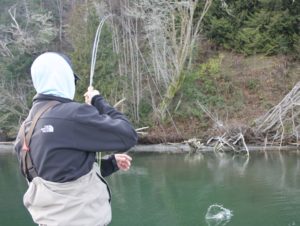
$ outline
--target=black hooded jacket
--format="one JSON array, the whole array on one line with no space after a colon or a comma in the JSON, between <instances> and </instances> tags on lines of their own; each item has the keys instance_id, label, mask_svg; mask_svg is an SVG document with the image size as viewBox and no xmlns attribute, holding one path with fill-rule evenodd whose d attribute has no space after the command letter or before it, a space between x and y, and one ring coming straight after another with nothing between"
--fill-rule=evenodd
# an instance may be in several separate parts
<instances>
[{"instance_id":1,"label":"black hooded jacket","mask_svg":"<svg viewBox=\"0 0 300 226\"><path fill-rule=\"evenodd\" d=\"M66 182L74 180L88 173L92 168L95 158L96 152L106 152L115 151L122 152L128 150L137 143L137 135L133 127L124 115L112 107L105 101L101 95L94 96L92 100L92 105L78 103L66 98L58 97L50 95L37 94L34 98L32 108L25 122L25 131L29 129L32 119L39 109L49 101L54 100L59 101L60 103L44 113L40 118L37 123L30 142L30 154L34 165L39 176L46 180L56 182ZM112 155L105 158L101 161L101 172L103 176L107 176L114 172L118 169L114 156ZM20 161L20 153L22 150L23 139L19 130L15 145L15 149Z\"/></svg>"}]
</instances>

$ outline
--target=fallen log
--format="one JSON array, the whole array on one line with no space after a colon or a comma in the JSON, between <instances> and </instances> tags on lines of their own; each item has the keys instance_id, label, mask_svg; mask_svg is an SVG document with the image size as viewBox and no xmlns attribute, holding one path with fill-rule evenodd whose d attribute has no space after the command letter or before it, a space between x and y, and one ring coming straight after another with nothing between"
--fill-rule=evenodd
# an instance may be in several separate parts
<instances>
[{"instance_id":1,"label":"fallen log","mask_svg":"<svg viewBox=\"0 0 300 226\"><path fill-rule=\"evenodd\" d=\"M13 142L0 142L0 154L7 153L14 153L13 148Z\"/></svg>"},{"instance_id":2,"label":"fallen log","mask_svg":"<svg viewBox=\"0 0 300 226\"><path fill-rule=\"evenodd\" d=\"M209 152L210 153L215 152L238 153L233 151L231 147L223 147L222 150L216 150L216 148L212 146L202 146L196 149L188 144L186 143L167 143L163 144L139 145L135 146L128 151L134 153L180 153L205 153ZM287 145L285 146L248 146L249 152L269 152L274 151L295 152L300 151L300 146L294 145ZM0 142L0 153L14 153L13 148L13 142ZM245 148L241 147L238 151L241 153L247 153Z\"/></svg>"},{"instance_id":3,"label":"fallen log","mask_svg":"<svg viewBox=\"0 0 300 226\"><path fill-rule=\"evenodd\" d=\"M236 151L234 152L231 147L223 147L222 150L216 150L215 147L209 146L203 146L195 150L195 149L188 144L184 144L180 143L181 144L161 144L141 145L137 145L129 150L129 152L140 153L203 153L220 152L233 153L237 153ZM300 154L300 146L290 145L286 145L288 146L248 146L248 151L253 153L254 152L266 152L277 151L294 152L298 152L298 150ZM241 153L247 153L247 150L243 147L238 150Z\"/></svg>"}]
</instances>

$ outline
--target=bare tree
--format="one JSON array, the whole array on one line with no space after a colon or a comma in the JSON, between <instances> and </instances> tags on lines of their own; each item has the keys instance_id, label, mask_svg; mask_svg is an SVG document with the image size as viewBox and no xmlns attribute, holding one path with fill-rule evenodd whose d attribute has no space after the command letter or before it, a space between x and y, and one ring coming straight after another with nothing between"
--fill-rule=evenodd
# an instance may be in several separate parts
<instances>
[{"instance_id":1,"label":"bare tree","mask_svg":"<svg viewBox=\"0 0 300 226\"><path fill-rule=\"evenodd\" d=\"M204 16L210 7L212 0L205 0L203 10L200 16L196 19L194 15L198 1L190 0L181 1L155 0L151 1L143 0L134 1L124 0L117 0L113 1L107 1L107 6L103 10L103 4L98 6L100 12L113 14L110 24L112 28L114 40L114 49L120 55L119 68L120 75L129 75L131 79L130 87L132 93L131 98L134 110L134 117L138 122L140 103L145 89L149 89L152 99L152 107L161 118L165 117L169 106L178 90L179 90L185 78L184 70L188 68L192 59L192 51L199 36L200 27Z\"/></svg>"},{"instance_id":2,"label":"bare tree","mask_svg":"<svg viewBox=\"0 0 300 226\"><path fill-rule=\"evenodd\" d=\"M12 83L5 82L3 78L1 78L1 82L0 97L1 95L0 104L1 108L0 123L3 130L3 126L6 127L6 132L10 133L8 136L13 137L18 129L19 126L24 118L27 114L29 110L28 102L27 101L27 97L28 93L32 86L28 83L20 82L16 81Z\"/></svg>"},{"instance_id":3,"label":"bare tree","mask_svg":"<svg viewBox=\"0 0 300 226\"><path fill-rule=\"evenodd\" d=\"M52 22L52 16L51 12L45 13L44 14L40 13L32 13L26 12L25 15L17 15L17 9L18 5L13 5L8 11L10 17L13 22L8 26L1 29L6 35L2 36L2 41L8 42L12 45L17 46L18 50L22 52L33 52L38 51L37 49L42 45L48 44L52 40L56 37L57 30ZM23 20L21 24L17 18L22 18L24 16L26 22L25 24Z\"/></svg>"},{"instance_id":4,"label":"bare tree","mask_svg":"<svg viewBox=\"0 0 300 226\"><path fill-rule=\"evenodd\" d=\"M62 41L63 25L63 5L61 0L56 0L57 7L58 11L59 21L59 32L58 30L59 35L57 36L59 36L60 44L60 48L62 48Z\"/></svg>"},{"instance_id":5,"label":"bare tree","mask_svg":"<svg viewBox=\"0 0 300 226\"><path fill-rule=\"evenodd\" d=\"M27 98L32 86L28 77L21 75L26 73L26 71L20 71L16 70L12 72L8 71L7 65L12 65L17 63L26 64L28 61L25 54L33 54L45 50L47 46L56 36L56 29L53 23L53 18L50 12L43 13L31 11L27 1L23 0L21 4L16 4L10 7L8 11L8 15L11 20L10 24L0 26L1 33L0 38L0 54L1 59L0 70L1 70L0 81L1 88L0 93L1 98L0 103L0 123L2 128L4 127L11 132L11 137L17 131L18 123L25 118L24 117L29 110ZM20 57L24 55L24 59ZM12 77L10 73L14 73Z\"/></svg>"}]
</instances>

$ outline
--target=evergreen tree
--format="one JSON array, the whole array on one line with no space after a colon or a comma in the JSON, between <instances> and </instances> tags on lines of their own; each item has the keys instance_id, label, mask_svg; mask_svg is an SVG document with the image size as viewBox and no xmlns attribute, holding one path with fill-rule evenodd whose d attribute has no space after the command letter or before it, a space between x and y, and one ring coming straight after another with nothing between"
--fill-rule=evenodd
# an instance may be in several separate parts
<instances>
[{"instance_id":1,"label":"evergreen tree","mask_svg":"<svg viewBox=\"0 0 300 226\"><path fill-rule=\"evenodd\" d=\"M300 25L300 2L291 0L255 0L251 1L243 0L229 0L227 1L222 0L218 1L214 1L209 13L205 20L205 24L204 28L208 38L212 39L219 45L227 49L233 49L239 52L249 55L259 53L270 55L273 54L295 54L299 53Z\"/></svg>"}]
</instances>

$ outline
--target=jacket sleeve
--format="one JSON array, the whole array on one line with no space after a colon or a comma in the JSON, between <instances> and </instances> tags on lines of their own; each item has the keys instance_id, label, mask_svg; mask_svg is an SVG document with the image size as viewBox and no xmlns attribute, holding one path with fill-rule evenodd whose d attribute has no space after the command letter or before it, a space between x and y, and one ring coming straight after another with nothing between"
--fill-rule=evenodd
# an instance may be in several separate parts
<instances>
[{"instance_id":1,"label":"jacket sleeve","mask_svg":"<svg viewBox=\"0 0 300 226\"><path fill-rule=\"evenodd\" d=\"M118 166L114 155L106 155L108 156L104 156L101 160L101 175L104 177L106 177L119 170Z\"/></svg>"},{"instance_id":2,"label":"jacket sleeve","mask_svg":"<svg viewBox=\"0 0 300 226\"><path fill-rule=\"evenodd\" d=\"M134 128L125 116L121 113L112 107L106 102L102 96L98 95L93 98L92 103L93 106L85 104L80 105L75 114L75 120L72 131L74 139L74 148L77 148L81 150L96 152L103 151L125 151L129 149L134 146L137 142L137 135Z\"/></svg>"}]
</instances>

